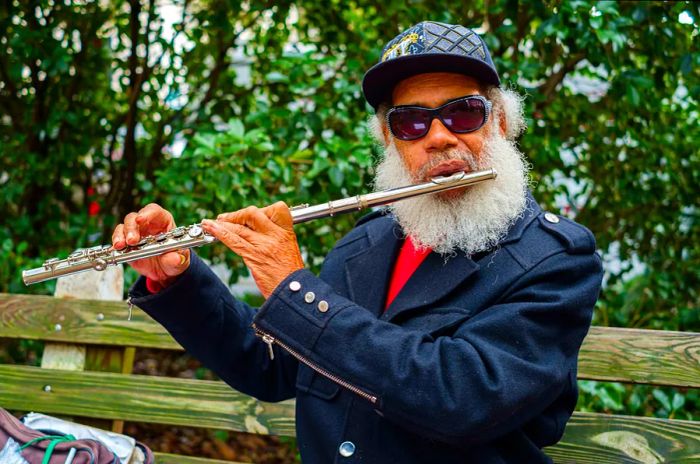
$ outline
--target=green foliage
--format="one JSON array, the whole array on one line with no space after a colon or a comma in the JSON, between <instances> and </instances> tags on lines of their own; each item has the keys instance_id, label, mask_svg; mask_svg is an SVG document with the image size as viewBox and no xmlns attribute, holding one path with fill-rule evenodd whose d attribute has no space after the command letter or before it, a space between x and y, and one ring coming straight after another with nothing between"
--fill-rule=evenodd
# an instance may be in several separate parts
<instances>
[{"instance_id":1,"label":"green foliage","mask_svg":"<svg viewBox=\"0 0 700 464\"><path fill-rule=\"evenodd\" d=\"M0 227L0 291L51 293L53 283L24 288L19 271L38 266L47 257L64 256L77 247L108 242L114 225L127 213L153 200L167 206L182 225L251 204L320 202L369 190L376 149L363 123L369 114L360 92L361 76L377 59L384 43L404 28L425 18L482 27L503 81L527 95L528 130L518 143L533 163L534 194L549 209L570 215L593 230L606 264L606 285L594 317L597 324L700 331L700 251L698 195L700 176L698 106L700 91L700 53L697 47L700 6L692 2L530 1L414 2L351 0L276 2L175 1L168 21L160 1L74 2L35 1L0 4L0 138L0 185L4 207ZM672 393L637 393L634 389L594 385L584 388L583 403L600 402L603 409L647 407L672 415L697 409L697 395L685 394L685 405ZM297 228L309 265L316 270L323 256L352 225L353 216L308 223ZM240 261L216 245L201 252L215 261L225 260L237 276L245 272Z\"/></svg>"},{"instance_id":2,"label":"green foliage","mask_svg":"<svg viewBox=\"0 0 700 464\"><path fill-rule=\"evenodd\" d=\"M40 358L37 354L42 352L44 347L44 342L35 340L17 340L0 338L0 363L5 364L20 364L34 366L40 366Z\"/></svg>"},{"instance_id":3,"label":"green foliage","mask_svg":"<svg viewBox=\"0 0 700 464\"><path fill-rule=\"evenodd\" d=\"M681 390L674 388L653 387L641 385L624 385L620 383L615 383L591 381L578 381L580 393L576 410L587 412L599 412L658 417L672 419L695 420L700 416L700 393L696 390Z\"/></svg>"}]
</instances>

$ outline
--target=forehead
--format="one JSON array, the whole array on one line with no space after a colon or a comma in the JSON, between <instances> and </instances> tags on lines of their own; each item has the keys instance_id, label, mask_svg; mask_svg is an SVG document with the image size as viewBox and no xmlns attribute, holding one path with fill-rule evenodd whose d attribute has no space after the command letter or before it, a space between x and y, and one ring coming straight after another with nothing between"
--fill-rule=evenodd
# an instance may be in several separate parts
<instances>
[{"instance_id":1,"label":"forehead","mask_svg":"<svg viewBox=\"0 0 700 464\"><path fill-rule=\"evenodd\" d=\"M392 94L392 105L417 105L429 107L437 107L452 99L468 95L481 95L481 86L476 79L462 74L452 73L426 73L412 76L399 82L394 88Z\"/></svg>"}]
</instances>

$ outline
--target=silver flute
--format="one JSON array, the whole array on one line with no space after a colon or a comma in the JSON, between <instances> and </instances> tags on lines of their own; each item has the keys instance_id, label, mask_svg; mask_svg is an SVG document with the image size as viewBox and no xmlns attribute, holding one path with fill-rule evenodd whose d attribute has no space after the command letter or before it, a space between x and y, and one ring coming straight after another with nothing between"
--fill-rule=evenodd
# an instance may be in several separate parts
<instances>
[{"instance_id":1,"label":"silver flute","mask_svg":"<svg viewBox=\"0 0 700 464\"><path fill-rule=\"evenodd\" d=\"M137 243L118 250L109 245L102 245L74 250L66 259L53 258L46 260L41 267L23 271L22 276L25 286L60 277L90 270L102 271L108 266L115 265L164 254L172 251L196 247L218 241L215 237L205 232L198 223L192 225L179 227L157 235L144 237ZM449 176L433 178L428 182L355 196L314 205L303 204L289 208L295 224L376 206L386 205L396 201L430 193L440 192L468 186L496 178L497 174L493 168L469 173L460 172Z\"/></svg>"}]
</instances>

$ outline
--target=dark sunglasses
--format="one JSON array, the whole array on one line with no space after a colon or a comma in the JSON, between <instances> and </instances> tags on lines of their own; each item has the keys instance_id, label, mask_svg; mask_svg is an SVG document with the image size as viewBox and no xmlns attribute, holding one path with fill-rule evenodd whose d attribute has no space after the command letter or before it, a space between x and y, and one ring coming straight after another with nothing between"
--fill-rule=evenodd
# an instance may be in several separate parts
<instances>
[{"instance_id":1,"label":"dark sunglasses","mask_svg":"<svg viewBox=\"0 0 700 464\"><path fill-rule=\"evenodd\" d=\"M475 131L482 127L488 120L491 109L491 102L482 96L474 95L458 98L436 108L429 108L409 105L392 107L387 113L386 117L388 126L393 136L404 141L414 140L425 136L429 131L433 119L437 117L452 133L467 133Z\"/></svg>"}]
</instances>

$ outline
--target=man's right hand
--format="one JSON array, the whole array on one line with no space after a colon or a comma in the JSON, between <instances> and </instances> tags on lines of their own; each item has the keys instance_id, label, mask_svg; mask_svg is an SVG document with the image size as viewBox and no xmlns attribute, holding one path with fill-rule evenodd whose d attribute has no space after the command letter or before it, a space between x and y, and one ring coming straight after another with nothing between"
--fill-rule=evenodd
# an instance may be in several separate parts
<instances>
[{"instance_id":1,"label":"man's right hand","mask_svg":"<svg viewBox=\"0 0 700 464\"><path fill-rule=\"evenodd\" d=\"M116 227L112 236L112 244L115 249L120 250L129 245L134 245L140 241L142 237L161 233L169 231L176 227L172 214L155 203L150 203L139 211L130 213L125 216L124 222ZM186 249L166 253L162 255L130 262L129 264L140 274L151 280L158 288L164 288L171 284L181 274L190 266L190 250Z\"/></svg>"}]
</instances>

